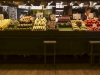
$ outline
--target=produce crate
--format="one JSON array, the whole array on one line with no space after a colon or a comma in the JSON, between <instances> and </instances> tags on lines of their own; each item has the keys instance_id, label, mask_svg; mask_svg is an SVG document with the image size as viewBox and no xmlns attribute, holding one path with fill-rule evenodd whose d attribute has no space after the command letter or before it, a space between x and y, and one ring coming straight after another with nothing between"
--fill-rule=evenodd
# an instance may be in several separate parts
<instances>
[{"instance_id":1,"label":"produce crate","mask_svg":"<svg viewBox=\"0 0 100 75\"><path fill-rule=\"evenodd\" d=\"M59 24L59 27L62 28L72 27L72 25L68 25L64 24L64 25Z\"/></svg>"},{"instance_id":2,"label":"produce crate","mask_svg":"<svg viewBox=\"0 0 100 75\"><path fill-rule=\"evenodd\" d=\"M47 31L59 31L59 29L53 29L55 30L51 29L47 29Z\"/></svg>"},{"instance_id":3,"label":"produce crate","mask_svg":"<svg viewBox=\"0 0 100 75\"><path fill-rule=\"evenodd\" d=\"M71 27L67 27L69 28L59 28L59 31L73 31Z\"/></svg>"}]
</instances>

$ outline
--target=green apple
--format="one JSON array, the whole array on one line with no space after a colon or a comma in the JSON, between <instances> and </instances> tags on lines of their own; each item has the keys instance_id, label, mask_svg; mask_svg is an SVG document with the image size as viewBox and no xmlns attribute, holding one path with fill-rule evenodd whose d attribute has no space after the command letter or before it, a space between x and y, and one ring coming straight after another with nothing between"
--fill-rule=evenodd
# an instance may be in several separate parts
<instances>
[{"instance_id":1,"label":"green apple","mask_svg":"<svg viewBox=\"0 0 100 75\"><path fill-rule=\"evenodd\" d=\"M64 25L64 23L61 23L61 25Z\"/></svg>"}]
</instances>

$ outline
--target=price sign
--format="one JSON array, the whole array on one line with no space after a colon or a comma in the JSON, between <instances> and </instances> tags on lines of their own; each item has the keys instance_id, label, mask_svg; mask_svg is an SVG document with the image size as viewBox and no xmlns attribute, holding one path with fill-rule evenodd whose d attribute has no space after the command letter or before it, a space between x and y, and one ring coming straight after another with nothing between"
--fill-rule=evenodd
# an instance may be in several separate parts
<instances>
[{"instance_id":1,"label":"price sign","mask_svg":"<svg viewBox=\"0 0 100 75\"><path fill-rule=\"evenodd\" d=\"M4 19L4 15L2 14L0 14L0 20L3 20Z\"/></svg>"},{"instance_id":2,"label":"price sign","mask_svg":"<svg viewBox=\"0 0 100 75\"><path fill-rule=\"evenodd\" d=\"M50 19L53 21L57 20L56 19L56 18L55 14L51 14L53 15L50 15Z\"/></svg>"},{"instance_id":3,"label":"price sign","mask_svg":"<svg viewBox=\"0 0 100 75\"><path fill-rule=\"evenodd\" d=\"M81 19L81 14L73 14L73 19Z\"/></svg>"},{"instance_id":4,"label":"price sign","mask_svg":"<svg viewBox=\"0 0 100 75\"><path fill-rule=\"evenodd\" d=\"M94 14L92 13L90 13L89 15L89 19L90 17L91 19L94 18Z\"/></svg>"},{"instance_id":5,"label":"price sign","mask_svg":"<svg viewBox=\"0 0 100 75\"><path fill-rule=\"evenodd\" d=\"M93 27L97 27L97 24L93 24Z\"/></svg>"},{"instance_id":6,"label":"price sign","mask_svg":"<svg viewBox=\"0 0 100 75\"><path fill-rule=\"evenodd\" d=\"M37 18L42 19L43 17L43 13L37 13L36 16Z\"/></svg>"}]
</instances>

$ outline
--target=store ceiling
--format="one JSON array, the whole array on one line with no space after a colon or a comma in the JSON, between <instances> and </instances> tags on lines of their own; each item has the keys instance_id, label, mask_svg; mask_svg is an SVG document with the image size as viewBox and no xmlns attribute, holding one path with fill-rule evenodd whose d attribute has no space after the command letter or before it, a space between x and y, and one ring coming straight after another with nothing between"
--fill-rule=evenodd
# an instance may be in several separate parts
<instances>
[{"instance_id":1,"label":"store ceiling","mask_svg":"<svg viewBox=\"0 0 100 75\"><path fill-rule=\"evenodd\" d=\"M35 1L84 1L82 0L34 0ZM100 0L83 0L85 1L98 1ZM28 1L28 0L13 0L14 1ZM0 0L1 1L13 1L11 0ZM34 1L33 0L29 0L30 1Z\"/></svg>"},{"instance_id":2,"label":"store ceiling","mask_svg":"<svg viewBox=\"0 0 100 75\"><path fill-rule=\"evenodd\" d=\"M82 0L33 0L36 1L84 1ZM100 1L98 0L83 0L86 1Z\"/></svg>"},{"instance_id":3,"label":"store ceiling","mask_svg":"<svg viewBox=\"0 0 100 75\"><path fill-rule=\"evenodd\" d=\"M1 1L25 1L23 0L0 0Z\"/></svg>"}]
</instances>

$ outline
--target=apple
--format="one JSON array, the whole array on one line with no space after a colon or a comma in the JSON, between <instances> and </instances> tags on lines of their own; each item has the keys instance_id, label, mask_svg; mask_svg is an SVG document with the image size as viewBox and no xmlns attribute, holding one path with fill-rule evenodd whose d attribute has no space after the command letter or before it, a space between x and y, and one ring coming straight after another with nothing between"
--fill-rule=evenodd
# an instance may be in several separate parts
<instances>
[{"instance_id":1,"label":"apple","mask_svg":"<svg viewBox=\"0 0 100 75\"><path fill-rule=\"evenodd\" d=\"M66 23L70 25L72 23L68 22Z\"/></svg>"},{"instance_id":2,"label":"apple","mask_svg":"<svg viewBox=\"0 0 100 75\"><path fill-rule=\"evenodd\" d=\"M87 20L84 20L84 22L87 22Z\"/></svg>"},{"instance_id":3,"label":"apple","mask_svg":"<svg viewBox=\"0 0 100 75\"><path fill-rule=\"evenodd\" d=\"M96 23L96 21L94 20L92 20L91 23Z\"/></svg>"}]
</instances>

